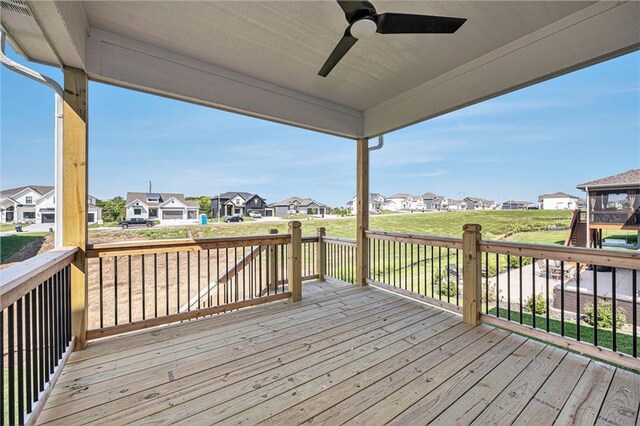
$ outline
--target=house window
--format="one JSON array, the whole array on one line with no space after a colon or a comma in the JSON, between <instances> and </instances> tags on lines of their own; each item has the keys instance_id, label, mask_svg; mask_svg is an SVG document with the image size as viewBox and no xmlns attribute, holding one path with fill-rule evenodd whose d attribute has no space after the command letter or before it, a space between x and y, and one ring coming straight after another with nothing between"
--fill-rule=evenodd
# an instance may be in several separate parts
<instances>
[{"instance_id":1,"label":"house window","mask_svg":"<svg viewBox=\"0 0 640 426\"><path fill-rule=\"evenodd\" d=\"M31 196L27 196L26 198L25 196L25 203L28 204L32 204L32 198Z\"/></svg>"},{"instance_id":2,"label":"house window","mask_svg":"<svg viewBox=\"0 0 640 426\"><path fill-rule=\"evenodd\" d=\"M142 213L142 209L140 208L134 208L133 211L134 215L141 215Z\"/></svg>"},{"instance_id":3,"label":"house window","mask_svg":"<svg viewBox=\"0 0 640 426\"><path fill-rule=\"evenodd\" d=\"M23 218L26 219L35 219L35 212L23 212Z\"/></svg>"},{"instance_id":4,"label":"house window","mask_svg":"<svg viewBox=\"0 0 640 426\"><path fill-rule=\"evenodd\" d=\"M257 205L258 205L259 201L257 198L255 199L254 200L254 204Z\"/></svg>"}]
</instances>

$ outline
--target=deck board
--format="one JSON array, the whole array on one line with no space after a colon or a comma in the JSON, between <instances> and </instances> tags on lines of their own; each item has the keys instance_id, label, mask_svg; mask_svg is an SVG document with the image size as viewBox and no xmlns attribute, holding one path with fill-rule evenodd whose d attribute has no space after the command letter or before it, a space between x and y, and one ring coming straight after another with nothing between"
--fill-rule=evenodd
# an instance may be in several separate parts
<instances>
[{"instance_id":1,"label":"deck board","mask_svg":"<svg viewBox=\"0 0 640 426\"><path fill-rule=\"evenodd\" d=\"M171 325L92 342L86 350L73 354L37 423L46 424L82 425L87 424L299 424L303 422L325 424L416 424L525 423L569 423L636 424L640 402L640 377L636 374L607 365L486 325L472 327L463 323L458 315L375 288L361 288L328 282L313 282L303 285L304 297L300 303L281 301L176 325Z\"/></svg>"}]
</instances>

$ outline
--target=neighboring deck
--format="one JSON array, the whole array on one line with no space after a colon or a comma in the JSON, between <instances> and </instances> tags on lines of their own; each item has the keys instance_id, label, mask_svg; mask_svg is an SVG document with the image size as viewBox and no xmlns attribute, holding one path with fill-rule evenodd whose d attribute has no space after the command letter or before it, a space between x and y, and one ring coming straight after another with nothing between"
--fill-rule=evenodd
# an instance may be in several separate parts
<instances>
[{"instance_id":1,"label":"neighboring deck","mask_svg":"<svg viewBox=\"0 0 640 426\"><path fill-rule=\"evenodd\" d=\"M257 423L298 424L306 421L323 424L429 423L450 424L527 422L568 424L637 424L640 401L640 375L485 325L473 328L452 313L374 288L341 287L331 283L304 283L304 300L298 303L276 302L236 312L94 342L84 351L73 353L38 421L65 424L120 424L125 423L168 424Z\"/></svg>"}]
</instances>

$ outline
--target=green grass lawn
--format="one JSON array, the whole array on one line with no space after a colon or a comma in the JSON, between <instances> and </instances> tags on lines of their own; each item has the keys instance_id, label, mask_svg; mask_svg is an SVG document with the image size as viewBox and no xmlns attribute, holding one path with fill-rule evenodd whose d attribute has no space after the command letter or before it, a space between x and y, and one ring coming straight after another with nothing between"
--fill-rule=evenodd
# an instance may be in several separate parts
<instances>
[{"instance_id":1,"label":"green grass lawn","mask_svg":"<svg viewBox=\"0 0 640 426\"><path fill-rule=\"evenodd\" d=\"M534 210L530 211L476 211L391 215L371 215L370 228L374 230L391 231L406 233L462 237L462 225L468 223L480 223L483 228L482 232L485 239L497 239L509 232L519 232L553 226L568 226L570 218L570 211L551 211ZM223 224L214 222L207 225L195 225L180 227L128 230L119 235L114 231L109 232L109 240L113 241L115 236L124 240L130 239L137 234L140 238L156 239L267 234L269 229L276 228L281 233L287 232L287 222L274 222L257 220L253 222ZM347 238L355 238L355 216L335 219L312 218L302 219L303 235L315 235L317 227L325 227L328 235ZM90 241L99 241L105 231L91 230Z\"/></svg>"},{"instance_id":2,"label":"green grass lawn","mask_svg":"<svg viewBox=\"0 0 640 426\"><path fill-rule=\"evenodd\" d=\"M45 235L46 237L50 233L19 233L21 234L16 234L0 237L0 263L2 263L10 256L18 251L31 242L39 240L44 240Z\"/></svg>"},{"instance_id":3,"label":"green grass lawn","mask_svg":"<svg viewBox=\"0 0 640 426\"><path fill-rule=\"evenodd\" d=\"M561 231L537 231L516 233L504 239L506 241L512 241L529 243L556 244L563 245L568 232L566 229Z\"/></svg>"},{"instance_id":4,"label":"green grass lawn","mask_svg":"<svg viewBox=\"0 0 640 426\"><path fill-rule=\"evenodd\" d=\"M20 225L25 226L24 224L16 224L10 223L8 224L0 224L0 232L4 232L11 231L15 230L15 227Z\"/></svg>"},{"instance_id":5,"label":"green grass lawn","mask_svg":"<svg viewBox=\"0 0 640 426\"><path fill-rule=\"evenodd\" d=\"M633 336L619 331L616 336L617 344L617 351L628 354L632 354ZM611 329L603 329L599 328L597 333L598 337L598 346L603 348L612 349L613 333ZM580 341L587 343L593 343L594 339L594 330L592 326L581 322L580 327ZM565 322L565 336L576 339L577 335L577 324L572 322ZM549 320L549 331L559 335L561 334L561 321L553 319ZM536 315L536 329L546 330L546 317ZM533 326L533 314L523 312L522 318L523 324ZM511 320L514 322L520 322L520 317L519 312L511 310ZM507 319L507 310L500 307L500 317ZM489 310L490 315L496 315L496 308L495 307Z\"/></svg>"}]
</instances>

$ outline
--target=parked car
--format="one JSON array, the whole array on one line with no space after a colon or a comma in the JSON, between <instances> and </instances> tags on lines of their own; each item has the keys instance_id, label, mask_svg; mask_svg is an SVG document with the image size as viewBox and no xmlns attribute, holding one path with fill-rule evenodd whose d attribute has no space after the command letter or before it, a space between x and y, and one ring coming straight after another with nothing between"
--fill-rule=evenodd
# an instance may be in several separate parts
<instances>
[{"instance_id":1,"label":"parked car","mask_svg":"<svg viewBox=\"0 0 640 426\"><path fill-rule=\"evenodd\" d=\"M262 214L261 216L260 212L254 211L249 212L248 216L255 219L259 219L262 218Z\"/></svg>"},{"instance_id":2,"label":"parked car","mask_svg":"<svg viewBox=\"0 0 640 426\"><path fill-rule=\"evenodd\" d=\"M243 222L244 218L243 220L242 216L236 215L228 217L225 220L226 223L235 222Z\"/></svg>"},{"instance_id":3,"label":"parked car","mask_svg":"<svg viewBox=\"0 0 640 426\"><path fill-rule=\"evenodd\" d=\"M155 223L154 221L150 221L146 219L142 218L133 218L118 222L118 227L119 225L122 229L126 229L130 227L140 227L144 226L148 227L152 227L156 224Z\"/></svg>"}]
</instances>

